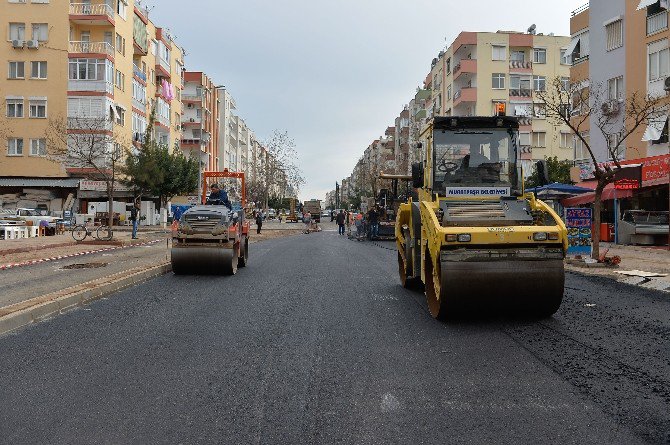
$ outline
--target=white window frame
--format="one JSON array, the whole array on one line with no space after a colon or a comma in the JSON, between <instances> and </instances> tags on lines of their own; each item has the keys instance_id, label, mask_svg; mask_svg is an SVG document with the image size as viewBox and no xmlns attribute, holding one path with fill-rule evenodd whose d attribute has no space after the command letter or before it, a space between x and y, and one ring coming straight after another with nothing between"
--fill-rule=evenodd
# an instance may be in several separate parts
<instances>
[{"instance_id":1,"label":"white window frame","mask_svg":"<svg viewBox=\"0 0 670 445\"><path fill-rule=\"evenodd\" d=\"M492 61L506 61L507 59L507 47L503 45L494 45L496 44L492 45Z\"/></svg>"},{"instance_id":2,"label":"white window frame","mask_svg":"<svg viewBox=\"0 0 670 445\"><path fill-rule=\"evenodd\" d=\"M46 139L42 138L35 139L30 139L29 142L30 146L29 149L29 155L37 157L46 157L47 153L46 146Z\"/></svg>"},{"instance_id":3,"label":"white window frame","mask_svg":"<svg viewBox=\"0 0 670 445\"><path fill-rule=\"evenodd\" d=\"M21 40L25 41L25 35L26 37L25 30L26 24L21 22L11 22L8 27L9 31L9 40Z\"/></svg>"},{"instance_id":4,"label":"white window frame","mask_svg":"<svg viewBox=\"0 0 670 445\"><path fill-rule=\"evenodd\" d=\"M531 133L529 132L520 132L519 135L519 146L531 146ZM527 143L523 143L527 141Z\"/></svg>"},{"instance_id":5,"label":"white window frame","mask_svg":"<svg viewBox=\"0 0 670 445\"><path fill-rule=\"evenodd\" d=\"M611 51L623 47L623 19L617 18L605 24L606 46L606 51Z\"/></svg>"},{"instance_id":6,"label":"white window frame","mask_svg":"<svg viewBox=\"0 0 670 445\"><path fill-rule=\"evenodd\" d=\"M670 48L664 48L648 54L648 78L649 82L652 82L664 79L670 75Z\"/></svg>"},{"instance_id":7,"label":"white window frame","mask_svg":"<svg viewBox=\"0 0 670 445\"><path fill-rule=\"evenodd\" d=\"M541 91L546 91L546 77L544 76L533 76L533 91L538 91L543 92Z\"/></svg>"},{"instance_id":8,"label":"white window frame","mask_svg":"<svg viewBox=\"0 0 670 445\"><path fill-rule=\"evenodd\" d=\"M510 53L510 61L526 62L525 61L525 56L526 58L525 51L521 50L511 50ZM514 56L518 56L520 55L522 56L521 60L519 60Z\"/></svg>"},{"instance_id":9,"label":"white window frame","mask_svg":"<svg viewBox=\"0 0 670 445\"><path fill-rule=\"evenodd\" d=\"M8 79L25 79L25 61L8 61ZM22 75L18 77L18 67L21 66Z\"/></svg>"},{"instance_id":10,"label":"white window frame","mask_svg":"<svg viewBox=\"0 0 670 445\"><path fill-rule=\"evenodd\" d=\"M571 141L572 143L572 133L562 131L560 134L559 147L562 148L571 148L572 146Z\"/></svg>"},{"instance_id":11,"label":"white window frame","mask_svg":"<svg viewBox=\"0 0 670 445\"><path fill-rule=\"evenodd\" d=\"M492 89L501 89L501 90L506 88L506 74L504 73L493 73L492 76ZM498 85L496 88L496 80Z\"/></svg>"},{"instance_id":12,"label":"white window frame","mask_svg":"<svg viewBox=\"0 0 670 445\"><path fill-rule=\"evenodd\" d=\"M48 71L48 66L47 61L31 61L31 79L40 79L42 80L47 79ZM34 68L37 67L37 70Z\"/></svg>"},{"instance_id":13,"label":"white window frame","mask_svg":"<svg viewBox=\"0 0 670 445\"><path fill-rule=\"evenodd\" d=\"M46 119L48 116L48 109L47 98L41 99L29 99L29 118L34 119ZM39 110L43 107L44 111L43 116L40 116Z\"/></svg>"},{"instance_id":14,"label":"white window frame","mask_svg":"<svg viewBox=\"0 0 670 445\"><path fill-rule=\"evenodd\" d=\"M545 48L533 48L533 63L536 64L546 64L547 62L547 49ZM545 55L543 61L542 61L537 57L541 54Z\"/></svg>"},{"instance_id":15,"label":"white window frame","mask_svg":"<svg viewBox=\"0 0 670 445\"><path fill-rule=\"evenodd\" d=\"M576 134L574 137L575 160L590 160L591 158L588 150L581 140ZM581 133L583 138L590 142L590 136L588 132Z\"/></svg>"},{"instance_id":16,"label":"white window frame","mask_svg":"<svg viewBox=\"0 0 670 445\"><path fill-rule=\"evenodd\" d=\"M537 148L546 148L546 139L547 133L543 131L536 131L538 132L533 132L531 138L532 147Z\"/></svg>"},{"instance_id":17,"label":"white window frame","mask_svg":"<svg viewBox=\"0 0 670 445\"><path fill-rule=\"evenodd\" d=\"M24 142L23 138L15 138L11 137L13 138L8 138L7 143L7 156L11 156L14 157L23 156Z\"/></svg>"},{"instance_id":18,"label":"white window frame","mask_svg":"<svg viewBox=\"0 0 670 445\"><path fill-rule=\"evenodd\" d=\"M14 119L19 119L24 118L25 114L25 106L23 98L9 98L5 100L6 102L6 114L7 118ZM13 116L10 115L10 106L13 111ZM20 110L20 115L18 115L17 110Z\"/></svg>"},{"instance_id":19,"label":"white window frame","mask_svg":"<svg viewBox=\"0 0 670 445\"><path fill-rule=\"evenodd\" d=\"M31 37L32 35L32 40L36 40L40 42L44 42L48 41L49 31L49 27L48 23L31 23L32 29Z\"/></svg>"},{"instance_id":20,"label":"white window frame","mask_svg":"<svg viewBox=\"0 0 670 445\"><path fill-rule=\"evenodd\" d=\"M546 119L546 104L544 103L536 103L534 104L533 105L533 117L537 119Z\"/></svg>"},{"instance_id":21,"label":"white window frame","mask_svg":"<svg viewBox=\"0 0 670 445\"><path fill-rule=\"evenodd\" d=\"M114 105L116 109L117 116L115 119L115 123L120 126L125 126L125 118L126 110L122 107L118 105Z\"/></svg>"},{"instance_id":22,"label":"white window frame","mask_svg":"<svg viewBox=\"0 0 670 445\"><path fill-rule=\"evenodd\" d=\"M624 102L624 97L625 91L623 85L623 76L619 76L614 78L608 79L608 99L612 101L616 100L616 101L620 102Z\"/></svg>"}]
</instances>

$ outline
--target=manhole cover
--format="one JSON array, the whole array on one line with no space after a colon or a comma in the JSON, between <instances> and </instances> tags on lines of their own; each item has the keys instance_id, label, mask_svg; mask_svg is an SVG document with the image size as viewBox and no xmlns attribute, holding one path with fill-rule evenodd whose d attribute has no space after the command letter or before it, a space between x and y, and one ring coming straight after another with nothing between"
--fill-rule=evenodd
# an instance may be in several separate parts
<instances>
[{"instance_id":1,"label":"manhole cover","mask_svg":"<svg viewBox=\"0 0 670 445\"><path fill-rule=\"evenodd\" d=\"M105 267L109 264L107 263L84 263L80 264L75 264L64 266L62 269L70 270L75 269L81 269L98 268Z\"/></svg>"}]
</instances>

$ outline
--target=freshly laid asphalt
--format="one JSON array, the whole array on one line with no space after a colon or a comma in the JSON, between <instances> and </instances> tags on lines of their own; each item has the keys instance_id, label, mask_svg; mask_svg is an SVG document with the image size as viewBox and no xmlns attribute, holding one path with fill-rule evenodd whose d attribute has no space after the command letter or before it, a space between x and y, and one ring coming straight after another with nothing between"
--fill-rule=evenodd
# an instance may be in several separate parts
<instances>
[{"instance_id":1,"label":"freshly laid asphalt","mask_svg":"<svg viewBox=\"0 0 670 445\"><path fill-rule=\"evenodd\" d=\"M568 274L564 304L554 318L539 321L490 316L445 324L431 319L422 294L400 288L396 274L396 255L391 244L357 243L330 231L271 240L252 245L250 264L233 277L163 276L82 308L0 338L0 444L100 443L345 444L543 443L608 444L670 443L670 296L605 280Z\"/></svg>"}]
</instances>

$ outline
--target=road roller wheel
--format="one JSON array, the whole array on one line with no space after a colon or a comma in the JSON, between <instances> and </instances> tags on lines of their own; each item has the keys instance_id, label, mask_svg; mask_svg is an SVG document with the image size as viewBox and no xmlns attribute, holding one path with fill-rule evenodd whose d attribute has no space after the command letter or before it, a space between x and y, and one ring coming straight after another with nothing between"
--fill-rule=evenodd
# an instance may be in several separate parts
<instances>
[{"instance_id":1,"label":"road roller wheel","mask_svg":"<svg viewBox=\"0 0 670 445\"><path fill-rule=\"evenodd\" d=\"M435 319L444 320L447 318L447 302L442 293L440 267L439 262L435 265L432 260L429 252L426 253L426 260L425 277L426 275L425 291L428 307L431 314Z\"/></svg>"},{"instance_id":2,"label":"road roller wheel","mask_svg":"<svg viewBox=\"0 0 670 445\"><path fill-rule=\"evenodd\" d=\"M230 255L230 258L226 259L225 263L223 265L222 270L224 275L235 275L237 271L238 267L239 257L235 255L233 250L233 255Z\"/></svg>"},{"instance_id":3,"label":"road roller wheel","mask_svg":"<svg viewBox=\"0 0 670 445\"><path fill-rule=\"evenodd\" d=\"M416 278L408 278L409 274L408 269L409 269L402 256L398 251L398 264L399 276L402 286L406 289L412 290L416 290L420 288L420 279Z\"/></svg>"},{"instance_id":4,"label":"road roller wheel","mask_svg":"<svg viewBox=\"0 0 670 445\"><path fill-rule=\"evenodd\" d=\"M243 247L241 249L240 255L238 261L238 267L246 267L246 266L248 262L248 254L249 244L248 239L247 237L244 241Z\"/></svg>"}]
</instances>

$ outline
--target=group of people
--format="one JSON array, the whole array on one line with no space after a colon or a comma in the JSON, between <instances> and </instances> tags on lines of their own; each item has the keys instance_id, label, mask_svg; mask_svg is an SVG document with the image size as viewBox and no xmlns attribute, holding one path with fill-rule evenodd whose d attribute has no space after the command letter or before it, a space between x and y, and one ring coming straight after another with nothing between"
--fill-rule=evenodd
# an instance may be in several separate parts
<instances>
[{"instance_id":1,"label":"group of people","mask_svg":"<svg viewBox=\"0 0 670 445\"><path fill-rule=\"evenodd\" d=\"M364 239L366 235L365 231L366 225L369 227L371 239L378 237L379 231L379 222L380 218L383 214L383 210L378 207L380 206L375 206L366 213L360 212L353 212L342 210L335 215L334 210L331 214L331 220L335 220L338 225L338 235L344 235L347 233L352 237L352 225L356 230L356 239L360 241Z\"/></svg>"}]
</instances>

